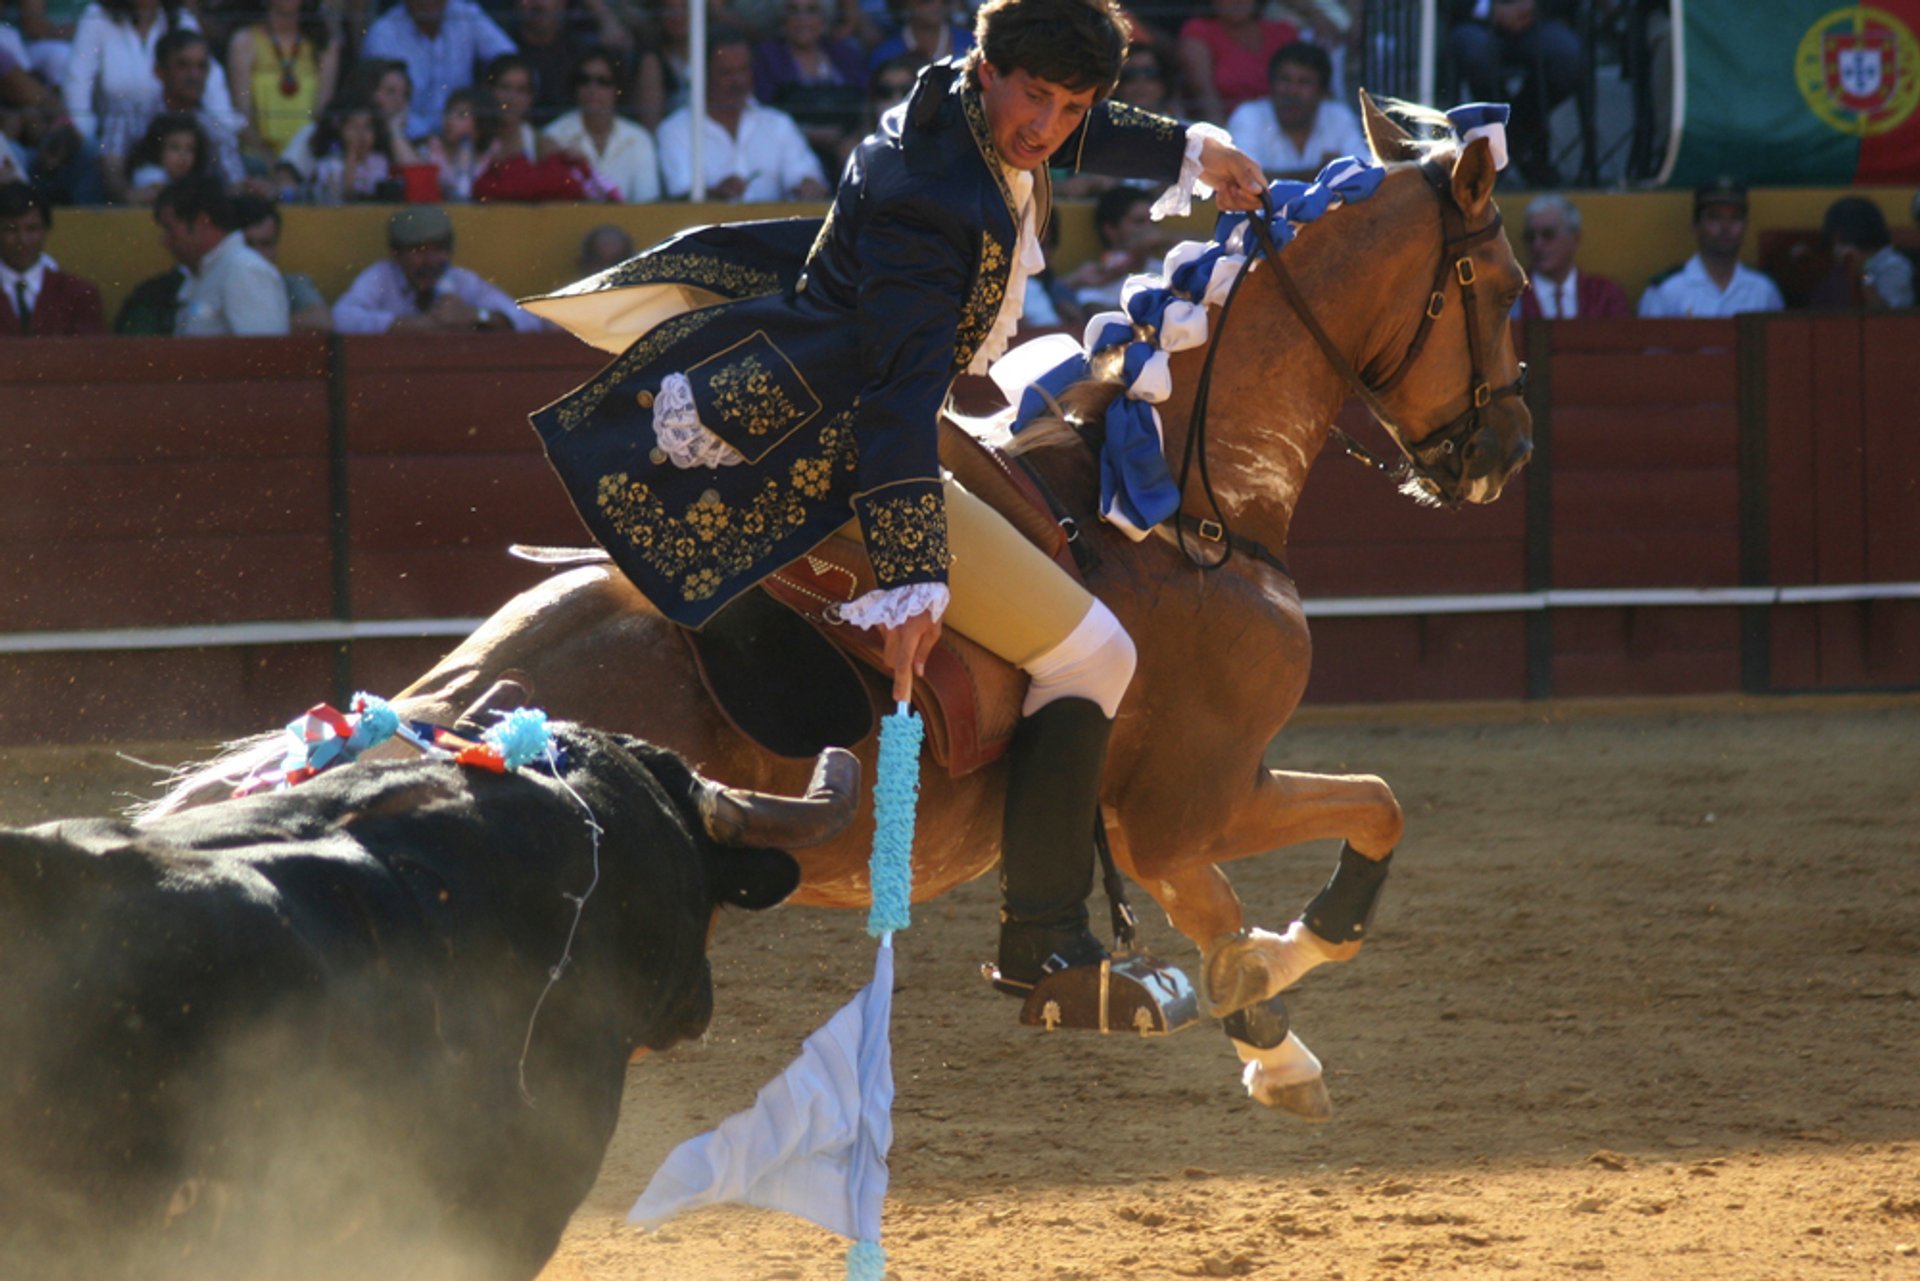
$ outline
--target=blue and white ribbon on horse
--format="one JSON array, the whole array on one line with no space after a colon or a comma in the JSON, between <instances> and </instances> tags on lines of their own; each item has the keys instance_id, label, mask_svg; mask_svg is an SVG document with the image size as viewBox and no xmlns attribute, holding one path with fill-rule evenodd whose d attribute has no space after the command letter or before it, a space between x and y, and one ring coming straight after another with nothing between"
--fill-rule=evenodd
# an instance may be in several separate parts
<instances>
[{"instance_id":1,"label":"blue and white ribbon on horse","mask_svg":"<svg viewBox=\"0 0 1920 1281\"><path fill-rule=\"evenodd\" d=\"M1121 310L1098 313L1088 323L1081 344L1057 335L1025 344L1004 356L989 372L1015 408L1009 430L1014 435L1051 410L1061 391L1090 375L1092 355L1123 344L1120 380L1125 391L1108 406L1099 458L1100 516L1137 542L1178 510L1180 496L1165 456L1162 423L1156 406L1172 395L1169 356L1205 344L1209 334L1207 307L1222 305L1249 253L1264 252L1250 243L1250 213L1221 214L1210 242L1183 242L1166 256L1163 274L1130 276L1123 287ZM1365 200L1377 190L1387 170L1368 160L1344 156L1328 163L1311 183L1283 179L1270 184L1267 226L1276 250L1284 250L1300 229L1341 205ZM1506 163L1505 126L1510 110L1505 104L1474 103L1453 109L1446 116L1463 142L1486 136L1498 168Z\"/></svg>"}]
</instances>

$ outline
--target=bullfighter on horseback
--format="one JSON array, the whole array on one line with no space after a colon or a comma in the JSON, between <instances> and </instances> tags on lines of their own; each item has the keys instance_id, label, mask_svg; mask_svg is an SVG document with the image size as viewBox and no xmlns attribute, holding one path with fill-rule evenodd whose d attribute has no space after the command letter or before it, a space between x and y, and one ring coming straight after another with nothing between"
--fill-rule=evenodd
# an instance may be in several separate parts
<instances>
[{"instance_id":1,"label":"bullfighter on horseback","mask_svg":"<svg viewBox=\"0 0 1920 1281\"><path fill-rule=\"evenodd\" d=\"M724 605L844 526L864 539L878 588L841 608L842 619L883 633L896 698L905 697L945 625L1025 671L1031 680L1008 755L997 985L1020 994L1059 969L1101 963L1108 951L1087 927L1100 782L1114 717L1136 666L1134 644L1112 612L983 502L941 475L935 428L954 377L983 371L1005 350L1019 322L1026 280L1044 267L1039 238L1050 212L1049 164L1167 185L1155 210L1182 212L1199 182L1211 186L1222 209L1257 209L1265 188L1260 168L1213 126L1189 126L1110 100L1129 42L1125 20L1109 0L991 0L979 10L976 48L963 61L934 64L850 159L824 226L789 221L724 225L684 233L535 307L621 357L592 382L534 416L588 528L656 608L679 624L698 628Z\"/></svg>"}]
</instances>

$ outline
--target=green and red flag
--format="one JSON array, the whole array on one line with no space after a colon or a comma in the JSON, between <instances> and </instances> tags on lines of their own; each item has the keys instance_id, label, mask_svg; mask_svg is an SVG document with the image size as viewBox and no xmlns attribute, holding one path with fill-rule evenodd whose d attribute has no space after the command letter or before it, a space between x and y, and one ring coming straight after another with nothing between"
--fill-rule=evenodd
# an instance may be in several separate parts
<instances>
[{"instance_id":1,"label":"green and red flag","mask_svg":"<svg viewBox=\"0 0 1920 1281\"><path fill-rule=\"evenodd\" d=\"M1869 4L1837 4L1827 0L1674 0L1677 144L1662 180L1687 187L1726 174L1753 184L1799 185L1910 184L1920 180L1920 0L1882 0Z\"/></svg>"}]
</instances>

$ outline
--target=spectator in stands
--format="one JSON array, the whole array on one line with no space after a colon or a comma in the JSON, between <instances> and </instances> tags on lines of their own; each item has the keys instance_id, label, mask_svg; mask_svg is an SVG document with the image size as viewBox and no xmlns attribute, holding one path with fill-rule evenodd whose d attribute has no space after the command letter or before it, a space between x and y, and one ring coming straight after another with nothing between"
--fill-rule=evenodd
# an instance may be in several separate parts
<instances>
[{"instance_id":1,"label":"spectator in stands","mask_svg":"<svg viewBox=\"0 0 1920 1281\"><path fill-rule=\"evenodd\" d=\"M533 75L534 99L527 118L538 128L550 123L574 105L570 74L582 56L598 47L614 55L616 67L623 49L632 43L623 28L601 4L600 11L608 19L597 36L591 24L574 24L567 0L515 0L513 36ZM609 33L619 44L609 43Z\"/></svg>"},{"instance_id":2,"label":"spectator in stands","mask_svg":"<svg viewBox=\"0 0 1920 1281\"><path fill-rule=\"evenodd\" d=\"M234 198L235 217L246 244L279 270L278 255L283 228L280 210L274 202L256 194L247 193ZM309 275L279 271L287 291L290 316L290 329L295 332L329 332L332 328L331 314L323 295Z\"/></svg>"},{"instance_id":3,"label":"spectator in stands","mask_svg":"<svg viewBox=\"0 0 1920 1281\"><path fill-rule=\"evenodd\" d=\"M482 167L478 132L482 106L480 90L468 88L450 92L443 110L441 130L425 139L422 148L424 161L435 166L439 173L439 187L444 200L462 203L472 200L474 182Z\"/></svg>"},{"instance_id":4,"label":"spectator in stands","mask_svg":"<svg viewBox=\"0 0 1920 1281\"><path fill-rule=\"evenodd\" d=\"M366 100L332 106L324 113L309 141L316 163L305 197L310 204L329 205L398 198L397 163L386 119L376 105Z\"/></svg>"},{"instance_id":5,"label":"spectator in stands","mask_svg":"<svg viewBox=\"0 0 1920 1281\"><path fill-rule=\"evenodd\" d=\"M1540 10L1552 7L1533 0L1454 0L1453 24L1448 41L1454 64L1473 98L1483 101L1512 101L1514 109L1509 134L1514 163L1529 186L1548 187L1558 185L1559 178L1550 157L1549 119L1554 108L1577 92L1584 70L1581 40L1564 20ZM1508 72L1525 74L1517 96L1505 87Z\"/></svg>"},{"instance_id":6,"label":"spectator in stands","mask_svg":"<svg viewBox=\"0 0 1920 1281\"><path fill-rule=\"evenodd\" d=\"M164 112L153 120L128 155L126 163L129 173L126 197L130 203L150 206L165 186L178 179L212 172L211 145L196 118L188 113Z\"/></svg>"},{"instance_id":7,"label":"spectator in stands","mask_svg":"<svg viewBox=\"0 0 1920 1281\"><path fill-rule=\"evenodd\" d=\"M1781 310L1783 302L1779 288L1768 276L1739 262L1739 254L1746 232L1748 200L1745 185L1724 176L1695 190L1693 227L1699 251L1684 264L1654 278L1639 300L1638 314L1643 317L1724 317L1740 313Z\"/></svg>"},{"instance_id":8,"label":"spectator in stands","mask_svg":"<svg viewBox=\"0 0 1920 1281\"><path fill-rule=\"evenodd\" d=\"M226 55L234 105L246 122L245 138L251 148L268 160L279 155L302 129L313 123L318 109L331 101L339 82L341 52L313 0L266 0L261 20L235 31Z\"/></svg>"},{"instance_id":9,"label":"spectator in stands","mask_svg":"<svg viewBox=\"0 0 1920 1281\"><path fill-rule=\"evenodd\" d=\"M19 32L24 38L21 51L25 54L23 64L47 84L57 86L63 83L79 18L85 6L85 0L18 0L17 7Z\"/></svg>"},{"instance_id":10,"label":"spectator in stands","mask_svg":"<svg viewBox=\"0 0 1920 1281\"><path fill-rule=\"evenodd\" d=\"M1260 100L1268 94L1268 67L1276 51L1300 38L1294 24L1261 17L1255 0L1212 0L1210 16L1192 16L1181 27L1177 46L1181 78L1190 119L1223 124L1242 103Z\"/></svg>"},{"instance_id":11,"label":"spectator in stands","mask_svg":"<svg viewBox=\"0 0 1920 1281\"><path fill-rule=\"evenodd\" d=\"M154 72L161 89L159 101L149 109L123 111L104 121L100 138L102 175L107 195L116 201L126 201L129 187L129 154L155 116L168 112L191 115L197 120L210 148L210 169L231 185L247 180L236 130L236 118L231 111L211 108L205 99L213 62L209 43L198 30L178 29L170 32L158 42Z\"/></svg>"},{"instance_id":12,"label":"spectator in stands","mask_svg":"<svg viewBox=\"0 0 1920 1281\"><path fill-rule=\"evenodd\" d=\"M455 89L472 85L479 69L496 58L515 51L515 45L473 0L401 0L370 26L361 56L399 60L407 66L412 86L409 123L404 135L409 139L423 137L436 127L447 95Z\"/></svg>"},{"instance_id":13,"label":"spectator in stands","mask_svg":"<svg viewBox=\"0 0 1920 1281\"><path fill-rule=\"evenodd\" d=\"M1893 246L1885 215L1876 203L1864 196L1846 196L1831 205L1823 218L1823 239L1833 261L1835 278L1815 291L1815 303L1880 309L1912 307L1915 299L1912 261Z\"/></svg>"},{"instance_id":14,"label":"spectator in stands","mask_svg":"<svg viewBox=\"0 0 1920 1281\"><path fill-rule=\"evenodd\" d=\"M1135 40L1130 47L1113 95L1116 100L1151 111L1176 116L1180 114L1167 60L1160 45L1150 40Z\"/></svg>"},{"instance_id":15,"label":"spectator in stands","mask_svg":"<svg viewBox=\"0 0 1920 1281\"><path fill-rule=\"evenodd\" d=\"M1526 209L1523 234L1528 258L1529 283L1516 306L1519 319L1617 318L1632 315L1624 289L1611 279L1579 271L1575 263L1581 236L1581 215L1577 206L1561 195L1549 194L1533 199Z\"/></svg>"},{"instance_id":16,"label":"spectator in stands","mask_svg":"<svg viewBox=\"0 0 1920 1281\"><path fill-rule=\"evenodd\" d=\"M707 85L707 118L703 121L706 198L725 201L820 200L828 195L823 169L794 121L779 110L758 104L752 97L751 49L747 37L736 29L720 28L710 34ZM693 184L691 143L693 123L690 108L682 108L663 120L657 137L665 195L676 199L689 196Z\"/></svg>"},{"instance_id":17,"label":"spectator in stands","mask_svg":"<svg viewBox=\"0 0 1920 1281\"><path fill-rule=\"evenodd\" d=\"M635 254L635 245L632 236L622 228L605 223L592 229L583 237L577 259L580 278L600 273L623 262Z\"/></svg>"},{"instance_id":18,"label":"spectator in stands","mask_svg":"<svg viewBox=\"0 0 1920 1281\"><path fill-rule=\"evenodd\" d=\"M303 185L311 181L318 158L312 149L312 138L321 117L350 103L372 102L386 123L392 162L402 168L423 162L409 140L412 85L405 63L394 60L363 57L350 65L339 88L312 123L301 130L281 153L279 162L292 168Z\"/></svg>"},{"instance_id":19,"label":"spectator in stands","mask_svg":"<svg viewBox=\"0 0 1920 1281\"><path fill-rule=\"evenodd\" d=\"M916 83L917 71L909 58L898 58L883 64L872 73L868 81L868 97L866 113L866 128L869 133L877 126L879 118L888 110L906 100Z\"/></svg>"},{"instance_id":20,"label":"spectator in stands","mask_svg":"<svg viewBox=\"0 0 1920 1281\"><path fill-rule=\"evenodd\" d=\"M837 172L861 132L868 76L867 61L858 43L829 35L829 8L834 0L784 0L779 34L758 44L754 54L754 92L756 100L791 114L828 170Z\"/></svg>"},{"instance_id":21,"label":"spectator in stands","mask_svg":"<svg viewBox=\"0 0 1920 1281\"><path fill-rule=\"evenodd\" d=\"M102 0L88 5L79 20L63 87L68 114L85 137L98 143L109 136L119 139L119 156L144 129L146 122L160 109L161 87L155 76L160 42L173 29L198 30L198 23L190 11L158 0ZM226 123L234 116L223 69L215 62L206 73L202 98L192 109L205 111Z\"/></svg>"},{"instance_id":22,"label":"spectator in stands","mask_svg":"<svg viewBox=\"0 0 1920 1281\"><path fill-rule=\"evenodd\" d=\"M965 53L974 46L973 30L954 18L951 0L888 0L899 23L898 31L875 46L869 57L869 68L874 69L895 58L906 58L916 67Z\"/></svg>"},{"instance_id":23,"label":"spectator in stands","mask_svg":"<svg viewBox=\"0 0 1920 1281\"><path fill-rule=\"evenodd\" d=\"M617 115L620 98L618 67L612 54L591 50L576 63L570 76L576 108L543 130L543 144L572 156L589 167L598 183L627 203L656 202L660 196L659 168L653 141L642 127Z\"/></svg>"},{"instance_id":24,"label":"spectator in stands","mask_svg":"<svg viewBox=\"0 0 1920 1281\"><path fill-rule=\"evenodd\" d=\"M505 293L473 272L452 264L453 227L445 211L435 206L408 206L395 213L389 221L390 257L364 270L334 305L334 323L338 332L349 334L417 332L469 333L473 332L534 331L544 327L542 321L517 307Z\"/></svg>"},{"instance_id":25,"label":"spectator in stands","mask_svg":"<svg viewBox=\"0 0 1920 1281\"><path fill-rule=\"evenodd\" d=\"M47 196L22 181L0 185L0 337L83 335L105 333L101 295L94 283L62 271L44 249L53 224L53 208Z\"/></svg>"},{"instance_id":26,"label":"spectator in stands","mask_svg":"<svg viewBox=\"0 0 1920 1281\"><path fill-rule=\"evenodd\" d=\"M1244 104L1232 113L1227 126L1236 143L1249 153L1270 177L1311 178L1330 160L1343 156L1367 157L1371 154L1357 118L1349 108L1327 97L1333 66L1325 49L1301 41L1283 46L1273 55L1268 68L1269 95L1262 100Z\"/></svg>"},{"instance_id":27,"label":"spectator in stands","mask_svg":"<svg viewBox=\"0 0 1920 1281\"><path fill-rule=\"evenodd\" d=\"M638 122L656 134L664 117L687 104L690 83L689 48L689 18L686 0L660 0L657 36L638 50L634 75L633 109Z\"/></svg>"},{"instance_id":28,"label":"spectator in stands","mask_svg":"<svg viewBox=\"0 0 1920 1281\"><path fill-rule=\"evenodd\" d=\"M539 153L538 136L529 118L535 99L534 73L531 64L516 52L493 59L486 68L485 81L489 99L479 117L479 135L483 156L483 172L487 165L515 156L531 162Z\"/></svg>"},{"instance_id":29,"label":"spectator in stands","mask_svg":"<svg viewBox=\"0 0 1920 1281\"><path fill-rule=\"evenodd\" d=\"M1161 229L1149 215L1156 191L1132 185L1117 185L1099 196L1094 209L1095 226L1102 246L1102 253L1059 278L1056 296L1064 290L1067 300L1084 313L1118 307L1127 276L1158 271L1172 233Z\"/></svg>"},{"instance_id":30,"label":"spectator in stands","mask_svg":"<svg viewBox=\"0 0 1920 1281\"><path fill-rule=\"evenodd\" d=\"M217 178L204 175L180 180L163 189L155 203L154 216L161 229L163 244L186 273L173 332L181 336L247 336L286 335L289 331L289 304L285 284L272 264L247 245L237 223L232 199Z\"/></svg>"}]
</instances>

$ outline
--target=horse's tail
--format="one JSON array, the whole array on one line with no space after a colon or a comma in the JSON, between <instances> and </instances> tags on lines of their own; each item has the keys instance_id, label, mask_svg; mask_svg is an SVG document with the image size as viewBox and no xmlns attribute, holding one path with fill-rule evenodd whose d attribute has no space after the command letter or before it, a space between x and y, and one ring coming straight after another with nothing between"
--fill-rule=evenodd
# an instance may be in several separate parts
<instances>
[{"instance_id":1,"label":"horse's tail","mask_svg":"<svg viewBox=\"0 0 1920 1281\"><path fill-rule=\"evenodd\" d=\"M284 731L272 731L229 743L211 760L179 766L165 781L166 792L158 798L130 807L126 815L135 822L161 818L185 810L231 798L240 786L260 771L277 763L286 754L287 736Z\"/></svg>"}]
</instances>

